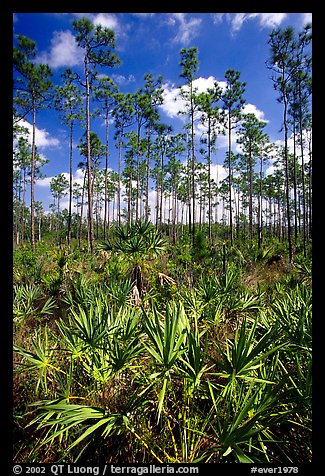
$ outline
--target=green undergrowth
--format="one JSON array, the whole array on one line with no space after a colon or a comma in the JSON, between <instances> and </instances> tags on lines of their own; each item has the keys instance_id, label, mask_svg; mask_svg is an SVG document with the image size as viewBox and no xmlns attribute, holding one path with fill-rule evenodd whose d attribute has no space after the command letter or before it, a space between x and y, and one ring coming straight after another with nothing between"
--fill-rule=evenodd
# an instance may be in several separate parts
<instances>
[{"instance_id":1,"label":"green undergrowth","mask_svg":"<svg viewBox=\"0 0 325 476\"><path fill-rule=\"evenodd\" d=\"M145 238L137 240L132 233L119 243L118 232L109 244L99 244L95 256L76 247L39 246L34 255L27 247L14 250L14 287L13 310L14 342L14 462L85 462L92 464L103 462L144 463L253 462L291 464L311 461L311 368L312 338L311 269L310 260L297 255L293 264L288 263L284 251L272 244L262 250L216 243L208 247L200 241L201 249L194 249L185 239L172 246L167 240L159 241L149 226L132 232L145 234ZM281 256L278 260L272 262L271 256Z\"/></svg>"}]
</instances>

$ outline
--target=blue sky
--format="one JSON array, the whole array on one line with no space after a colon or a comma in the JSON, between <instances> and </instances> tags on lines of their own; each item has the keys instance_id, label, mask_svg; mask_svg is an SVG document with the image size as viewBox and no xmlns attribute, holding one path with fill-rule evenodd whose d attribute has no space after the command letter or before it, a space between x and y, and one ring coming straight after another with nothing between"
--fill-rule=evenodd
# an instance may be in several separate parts
<instances>
[{"instance_id":1,"label":"blue sky","mask_svg":"<svg viewBox=\"0 0 325 476\"><path fill-rule=\"evenodd\" d=\"M254 112L258 118L267 122L266 130L272 142L282 140L283 135L280 131L282 123L282 106L276 100L278 94L274 91L270 72L265 65L270 53L267 41L273 28L291 26L299 33L305 24L313 19L309 13L85 13L22 13L16 12L13 21L14 36L19 33L36 41L38 53L37 61L48 63L52 70L54 83L60 83L60 74L68 67L81 72L83 67L82 58L73 37L72 20L85 16L95 25L100 24L113 30L116 36L116 52L122 65L105 71L117 84L122 92L134 92L144 86L144 74L151 73L156 77L162 74L164 89L164 104L159 110L162 122L172 125L176 133L181 131L185 120L175 114L182 103L174 99L178 97L178 87L183 84L179 65L181 48L197 47L199 63L195 84L200 91L210 86L215 79L222 84L226 70L230 68L240 71L240 80L247 83L245 92L246 112ZM53 201L49 185L50 179L59 173L68 174L69 166L68 132L61 123L54 110L45 110L38 113L36 141L39 153L50 161L41 171L48 177L36 184L35 199L42 201L46 211ZM220 138L217 151L212 160L222 179L222 164L225 154L225 141ZM105 129L100 119L92 120L92 128L104 142ZM74 147L74 180L82 179L76 165L81 159L78 149ZM110 167L117 171L117 150L112 146L110 152ZM82 133L77 132L74 146L78 144ZM110 128L110 143L113 144L113 124Z\"/></svg>"}]
</instances>

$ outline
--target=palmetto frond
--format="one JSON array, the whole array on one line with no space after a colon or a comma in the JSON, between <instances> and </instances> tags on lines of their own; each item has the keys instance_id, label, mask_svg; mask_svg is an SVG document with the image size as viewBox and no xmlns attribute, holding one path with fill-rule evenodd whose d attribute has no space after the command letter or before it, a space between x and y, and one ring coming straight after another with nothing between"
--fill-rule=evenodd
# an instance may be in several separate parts
<instances>
[{"instance_id":1,"label":"palmetto frond","mask_svg":"<svg viewBox=\"0 0 325 476\"><path fill-rule=\"evenodd\" d=\"M155 227L151 222L141 220L128 226L124 225L117 226L110 241L106 243L102 243L98 249L109 250L128 260L133 269L133 279L137 287L140 299L143 297L143 287L142 270L146 260L155 258L167 250L167 243L159 234Z\"/></svg>"},{"instance_id":2,"label":"palmetto frond","mask_svg":"<svg viewBox=\"0 0 325 476\"><path fill-rule=\"evenodd\" d=\"M125 225L120 225L116 227L110 240L105 243L101 243L97 248L109 251L113 251L117 253L125 253L131 256L136 255L142 257L148 256L155 257L167 250L167 244L163 238L161 238L155 227L151 222L141 220L129 226Z\"/></svg>"}]
</instances>

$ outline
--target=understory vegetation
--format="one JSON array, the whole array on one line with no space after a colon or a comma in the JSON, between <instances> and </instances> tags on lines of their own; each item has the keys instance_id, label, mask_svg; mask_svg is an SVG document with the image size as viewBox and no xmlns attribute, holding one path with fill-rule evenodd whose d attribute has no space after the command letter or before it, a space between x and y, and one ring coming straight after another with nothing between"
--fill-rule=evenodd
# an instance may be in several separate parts
<instances>
[{"instance_id":1,"label":"understory vegetation","mask_svg":"<svg viewBox=\"0 0 325 476\"><path fill-rule=\"evenodd\" d=\"M297 248L292 263L288 258L285 245L275 238L266 239L262 247L253 242L206 242L202 231L197 230L194 245L188 232L180 233L175 243L149 222L140 221L132 225L112 225L108 242L96 242L96 252L92 253L72 240L71 244L37 243L34 254L28 244L14 249L13 298L14 333L14 462L52 462L195 463L234 463L238 462L303 463L311 461L311 376L312 332L311 251L308 243L306 256Z\"/></svg>"}]
</instances>

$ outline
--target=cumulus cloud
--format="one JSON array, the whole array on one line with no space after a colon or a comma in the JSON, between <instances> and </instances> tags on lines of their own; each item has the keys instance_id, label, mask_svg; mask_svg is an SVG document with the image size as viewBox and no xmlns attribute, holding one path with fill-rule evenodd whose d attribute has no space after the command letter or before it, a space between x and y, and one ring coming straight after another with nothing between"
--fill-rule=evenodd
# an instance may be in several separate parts
<instances>
[{"instance_id":1,"label":"cumulus cloud","mask_svg":"<svg viewBox=\"0 0 325 476\"><path fill-rule=\"evenodd\" d=\"M51 41L51 47L49 52L43 52L38 56L37 61L40 63L47 63L51 68L66 67L71 67L75 66L81 62L83 57L83 53L81 48L77 44L75 38L70 30L64 31L54 31Z\"/></svg>"},{"instance_id":2,"label":"cumulus cloud","mask_svg":"<svg viewBox=\"0 0 325 476\"><path fill-rule=\"evenodd\" d=\"M49 51L42 52L38 55L37 62L40 63L46 63L53 69L61 67L72 67L81 63L83 59L83 51L77 44L75 37L69 29L64 31L54 31L52 37ZM121 35L123 32L119 21L116 15L108 13L99 13L95 14L74 14L78 17L84 17L89 19L95 26L100 25L105 28L108 28L114 31L117 35Z\"/></svg>"},{"instance_id":3,"label":"cumulus cloud","mask_svg":"<svg viewBox=\"0 0 325 476\"><path fill-rule=\"evenodd\" d=\"M171 118L174 118L178 116L178 112L184 112L186 108L186 102L180 95L180 88L175 86L176 85L170 82L167 82L162 85L163 89L163 104L160 106L167 116ZM207 78L199 77L193 81L193 87L197 93L201 93L206 91L210 88L213 88L215 82L219 82L218 83L222 90L224 90L227 84L223 81L217 81L214 76L210 76ZM186 85L182 88L186 91Z\"/></svg>"},{"instance_id":4,"label":"cumulus cloud","mask_svg":"<svg viewBox=\"0 0 325 476\"><path fill-rule=\"evenodd\" d=\"M51 136L49 132L48 132L44 129L38 129L36 126L35 137L36 146L40 148L50 147L54 148L59 146L60 144L59 140L56 138ZM28 130L28 136L31 143L32 139L32 126L28 121L22 120L20 122L19 120L19 125L23 126L24 127Z\"/></svg>"},{"instance_id":5,"label":"cumulus cloud","mask_svg":"<svg viewBox=\"0 0 325 476\"><path fill-rule=\"evenodd\" d=\"M105 28L108 28L112 30L116 33L120 33L121 31L121 26L117 16L115 14L111 13L73 13L74 16L78 18L87 18L94 26L100 25Z\"/></svg>"},{"instance_id":6,"label":"cumulus cloud","mask_svg":"<svg viewBox=\"0 0 325 476\"><path fill-rule=\"evenodd\" d=\"M185 122L185 117L177 113L186 111L186 102L180 95L180 88L170 82L166 82L163 86L163 103L160 107L165 114L170 118L174 118L178 117ZM197 93L201 93L212 87L216 81L223 91L226 89L226 81L217 81L214 76L209 76L208 78L200 77L193 81L193 86L196 90ZM261 121L268 122L265 118L264 112L260 110L253 104L248 103L244 107L242 112L245 114L252 113ZM223 135L219 133L216 144L218 149L222 149L228 147L228 135ZM236 153L242 152L241 145L237 143L237 130L232 130L231 135L231 139L233 146L233 151ZM198 121L195 121L195 132L196 136L200 137L206 133L206 127ZM199 119L200 113L196 113L196 119Z\"/></svg>"},{"instance_id":7,"label":"cumulus cloud","mask_svg":"<svg viewBox=\"0 0 325 476\"><path fill-rule=\"evenodd\" d=\"M254 114L259 121L270 122L264 118L264 112L258 109L255 105L248 103L247 105L246 103L242 111L243 114Z\"/></svg>"},{"instance_id":8,"label":"cumulus cloud","mask_svg":"<svg viewBox=\"0 0 325 476\"><path fill-rule=\"evenodd\" d=\"M57 176L46 176L48 177L37 178L35 181L35 185L38 190L38 194L46 194L47 198L50 202L53 197L51 193L50 186L51 180ZM79 185L83 185L83 177L84 171L78 169L73 176L73 182L77 182ZM67 195L60 200L60 210L67 209L69 208L68 187L67 190ZM62 173L69 183L70 173L66 172L62 172ZM72 205L72 212L76 212L76 208L73 200Z\"/></svg>"},{"instance_id":9,"label":"cumulus cloud","mask_svg":"<svg viewBox=\"0 0 325 476\"><path fill-rule=\"evenodd\" d=\"M178 117L178 110L185 110L185 105L184 101L180 96L180 91L173 83L167 82L162 85L163 89L163 93L162 94L163 98L163 102L160 107L168 117L173 118Z\"/></svg>"},{"instance_id":10,"label":"cumulus cloud","mask_svg":"<svg viewBox=\"0 0 325 476\"><path fill-rule=\"evenodd\" d=\"M53 177L43 177L41 178L37 178L35 182L36 185L42 188L46 188L50 187L50 183Z\"/></svg>"},{"instance_id":11,"label":"cumulus cloud","mask_svg":"<svg viewBox=\"0 0 325 476\"><path fill-rule=\"evenodd\" d=\"M85 170L78 168L80 169L77 169L73 178L73 181L76 182L81 185L83 184L83 182L85 174Z\"/></svg>"},{"instance_id":12,"label":"cumulus cloud","mask_svg":"<svg viewBox=\"0 0 325 476\"><path fill-rule=\"evenodd\" d=\"M131 26L127 22L122 25L117 15L110 13L97 13L95 14L88 14L89 19L95 26L100 25L104 28L108 28L114 32L116 37L119 41L127 37L127 32ZM118 42L118 50L122 47Z\"/></svg>"},{"instance_id":13,"label":"cumulus cloud","mask_svg":"<svg viewBox=\"0 0 325 476\"><path fill-rule=\"evenodd\" d=\"M39 178L35 181L38 186L43 188L50 187L50 183L53 178L56 178L56 176L52 176L48 177L45 177ZM67 172L62 172L62 174L69 183L69 180L70 174Z\"/></svg>"},{"instance_id":14,"label":"cumulus cloud","mask_svg":"<svg viewBox=\"0 0 325 476\"><path fill-rule=\"evenodd\" d=\"M108 13L99 13L94 16L92 20L94 25L100 25L105 28L108 28L116 32L118 32L120 28L120 26L117 18L115 15Z\"/></svg>"},{"instance_id":15,"label":"cumulus cloud","mask_svg":"<svg viewBox=\"0 0 325 476\"><path fill-rule=\"evenodd\" d=\"M207 89L211 89L214 87L214 83L217 82L219 86L220 86L222 91L224 91L226 87L226 82L224 81L217 81L215 77L214 76L210 76L207 78L199 77L193 81L193 88L196 89L197 93L201 93L207 91Z\"/></svg>"}]
</instances>

